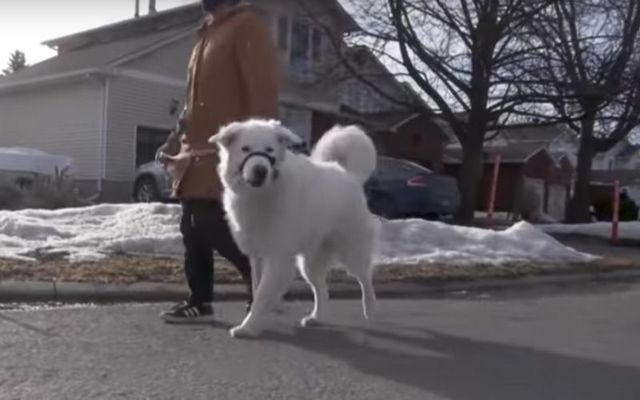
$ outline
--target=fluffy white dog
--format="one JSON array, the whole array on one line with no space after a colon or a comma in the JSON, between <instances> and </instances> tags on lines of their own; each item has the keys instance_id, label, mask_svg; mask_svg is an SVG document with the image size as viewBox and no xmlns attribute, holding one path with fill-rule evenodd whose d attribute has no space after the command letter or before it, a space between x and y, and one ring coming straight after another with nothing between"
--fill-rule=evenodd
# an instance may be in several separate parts
<instances>
[{"instance_id":1,"label":"fluffy white dog","mask_svg":"<svg viewBox=\"0 0 640 400\"><path fill-rule=\"evenodd\" d=\"M224 187L223 203L228 216L232 232L241 250L250 257L254 276L254 301L250 312L240 324L229 331L233 337L250 336L259 333L267 313L275 308L295 276L296 257L300 257L298 267L314 293L313 311L300 322L304 326L324 320L328 301L327 274L331 262L339 262L358 280L362 293L362 303L365 319L371 315L376 299L372 281L372 255L378 231L378 222L368 210L362 185L373 171L376 163L376 150L370 138L356 126L336 127L324 134L313 150L311 157L290 152L286 146L299 142L300 138L275 120L250 120L228 125L210 139L210 143L217 143L220 149L219 171Z\"/></svg>"}]
</instances>

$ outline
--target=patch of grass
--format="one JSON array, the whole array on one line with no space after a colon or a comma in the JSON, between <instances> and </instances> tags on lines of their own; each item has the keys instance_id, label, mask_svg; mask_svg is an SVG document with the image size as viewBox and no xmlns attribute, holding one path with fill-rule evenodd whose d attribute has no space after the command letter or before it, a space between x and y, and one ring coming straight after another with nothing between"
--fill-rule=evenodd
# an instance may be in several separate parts
<instances>
[{"instance_id":1,"label":"patch of grass","mask_svg":"<svg viewBox=\"0 0 640 400\"><path fill-rule=\"evenodd\" d=\"M0 280L27 281L53 281L130 284L138 282L185 283L182 260L178 259L119 255L95 262L70 263L61 258L48 258L38 262L21 262L0 259ZM389 265L376 267L374 278L375 282L392 282L435 283L451 281L470 281L491 278L513 279L537 275L562 274L577 272L604 272L638 268L631 260L623 259L606 258L592 264L551 264L515 263L504 265L485 265L463 266L435 264L401 265ZM215 283L241 283L241 278L235 268L223 259L216 259L215 268ZM329 282L351 282L355 281L342 268L330 271Z\"/></svg>"}]
</instances>

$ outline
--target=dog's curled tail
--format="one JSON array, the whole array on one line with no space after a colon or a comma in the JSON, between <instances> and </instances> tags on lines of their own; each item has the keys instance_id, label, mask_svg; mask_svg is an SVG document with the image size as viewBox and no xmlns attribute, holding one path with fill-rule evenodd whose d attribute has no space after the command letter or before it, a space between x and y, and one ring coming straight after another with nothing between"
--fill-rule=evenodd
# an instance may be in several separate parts
<instances>
[{"instance_id":1,"label":"dog's curled tail","mask_svg":"<svg viewBox=\"0 0 640 400\"><path fill-rule=\"evenodd\" d=\"M311 155L312 159L320 161L333 161L338 163L349 173L363 183L370 177L376 166L376 150L372 141L366 133L359 127L355 125L347 126L335 126L323 135L314 147Z\"/></svg>"}]
</instances>

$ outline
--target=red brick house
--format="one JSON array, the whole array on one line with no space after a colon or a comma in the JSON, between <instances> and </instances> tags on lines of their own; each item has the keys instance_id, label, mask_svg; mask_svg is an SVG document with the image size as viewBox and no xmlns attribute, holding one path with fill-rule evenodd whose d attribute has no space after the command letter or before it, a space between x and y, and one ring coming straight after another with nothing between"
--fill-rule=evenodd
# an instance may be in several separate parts
<instances>
[{"instance_id":1,"label":"red brick house","mask_svg":"<svg viewBox=\"0 0 640 400\"><path fill-rule=\"evenodd\" d=\"M574 169L567 157L561 157L557 162L548 150L538 144L528 143L521 143L502 146L488 147L484 148L484 167L476 210L487 210L496 157L500 155L500 166L494 208L495 212L514 212L522 208L522 203L526 202L536 207L538 212L544 212L559 220L564 219L566 205L568 201L573 177ZM462 160L462 152L460 148L454 148L445 150L445 172L458 177ZM525 184L529 191L524 191ZM527 215L522 216L529 219Z\"/></svg>"},{"instance_id":2,"label":"red brick house","mask_svg":"<svg viewBox=\"0 0 640 400\"><path fill-rule=\"evenodd\" d=\"M379 153L387 156L406 159L416 162L438 172L444 172L443 157L445 147L450 143L450 139L440 126L430 118L421 114L401 111L370 114L360 114L345 112L341 114L330 114L317 111L313 113L312 124L312 141L316 142L324 132L336 123L344 124L353 123L361 125L372 138Z\"/></svg>"}]
</instances>

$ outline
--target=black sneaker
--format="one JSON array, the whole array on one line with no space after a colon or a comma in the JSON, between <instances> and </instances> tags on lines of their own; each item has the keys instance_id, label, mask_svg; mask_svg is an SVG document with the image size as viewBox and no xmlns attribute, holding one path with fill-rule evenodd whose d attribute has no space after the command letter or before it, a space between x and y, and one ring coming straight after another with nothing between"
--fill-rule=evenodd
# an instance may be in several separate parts
<instances>
[{"instance_id":1,"label":"black sneaker","mask_svg":"<svg viewBox=\"0 0 640 400\"><path fill-rule=\"evenodd\" d=\"M214 313L211 304L205 303L198 305L194 305L184 302L185 303L178 304L168 311L162 313L161 316L164 321L171 323L209 322L213 320Z\"/></svg>"},{"instance_id":2,"label":"black sneaker","mask_svg":"<svg viewBox=\"0 0 640 400\"><path fill-rule=\"evenodd\" d=\"M174 311L179 308L183 307L188 304L188 302L187 300L183 300L183 301L177 303L172 306L169 310L170 312ZM165 311L163 314L166 313Z\"/></svg>"}]
</instances>

